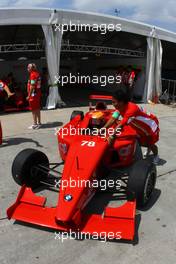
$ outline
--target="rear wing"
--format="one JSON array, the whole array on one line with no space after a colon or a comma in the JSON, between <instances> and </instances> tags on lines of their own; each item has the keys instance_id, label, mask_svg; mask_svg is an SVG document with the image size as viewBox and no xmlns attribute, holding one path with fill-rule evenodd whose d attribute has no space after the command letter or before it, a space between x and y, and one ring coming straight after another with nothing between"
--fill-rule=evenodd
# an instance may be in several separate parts
<instances>
[{"instance_id":1,"label":"rear wing","mask_svg":"<svg viewBox=\"0 0 176 264\"><path fill-rule=\"evenodd\" d=\"M106 95L90 95L89 98L91 100L106 100L111 101L112 100L112 96Z\"/></svg>"},{"instance_id":2,"label":"rear wing","mask_svg":"<svg viewBox=\"0 0 176 264\"><path fill-rule=\"evenodd\" d=\"M106 95L90 95L89 98L89 100L93 100L102 101L100 100L105 101L112 101L112 96ZM97 104L99 104L98 108L96 107L97 109L106 110L107 108L106 103L104 102L100 102ZM89 111L96 109L92 106L92 102L89 102Z\"/></svg>"}]
</instances>

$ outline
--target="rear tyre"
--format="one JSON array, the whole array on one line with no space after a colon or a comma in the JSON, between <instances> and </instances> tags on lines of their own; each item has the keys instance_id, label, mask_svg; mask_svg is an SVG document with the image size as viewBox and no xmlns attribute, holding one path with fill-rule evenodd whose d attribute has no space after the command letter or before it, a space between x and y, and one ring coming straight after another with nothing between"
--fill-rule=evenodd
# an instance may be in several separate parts
<instances>
[{"instance_id":1,"label":"rear tyre","mask_svg":"<svg viewBox=\"0 0 176 264\"><path fill-rule=\"evenodd\" d=\"M138 208L139 207L144 207L149 201L150 200L153 193L155 187L157 174L156 171L156 166L150 162L146 160L140 160L133 164L131 171L130 171L127 185L127 196L129 195L128 194L132 194L135 196Z\"/></svg>"},{"instance_id":2,"label":"rear tyre","mask_svg":"<svg viewBox=\"0 0 176 264\"><path fill-rule=\"evenodd\" d=\"M84 112L83 111L75 110L77 111L73 111L70 118L70 121L73 119L78 115L80 115L82 121L84 117Z\"/></svg>"},{"instance_id":3,"label":"rear tyre","mask_svg":"<svg viewBox=\"0 0 176 264\"><path fill-rule=\"evenodd\" d=\"M20 185L26 184L26 185L30 187L35 188L40 186L40 182L42 179L46 179L47 175L43 172L36 169L34 168L39 165L43 165L48 168L49 168L49 161L47 157L43 152L33 149L26 149L17 154L17 155L14 160L12 166L12 176L16 183Z\"/></svg>"}]
</instances>

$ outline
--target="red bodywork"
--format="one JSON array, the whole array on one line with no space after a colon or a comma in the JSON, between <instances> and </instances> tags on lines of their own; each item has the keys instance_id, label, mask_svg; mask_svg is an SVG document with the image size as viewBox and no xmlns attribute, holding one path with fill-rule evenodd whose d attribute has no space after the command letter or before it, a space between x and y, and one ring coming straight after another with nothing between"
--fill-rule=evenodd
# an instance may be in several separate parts
<instances>
[{"instance_id":1,"label":"red bodywork","mask_svg":"<svg viewBox=\"0 0 176 264\"><path fill-rule=\"evenodd\" d=\"M114 234L114 239L120 238L130 240L134 240L135 226L135 217L136 201L127 201L121 206L116 208L110 207L105 207L103 215L95 214L86 214L85 207L94 195L96 190L91 183L96 179L101 179L104 174L103 167L112 168L122 167L130 165L133 161L136 144L136 132L130 126L126 126L114 142L113 146L109 146L106 140L100 136L84 135L79 135L80 128L89 128L92 113L95 109L88 112L82 120L78 115L63 127L64 131L69 128L77 128L75 137L69 133L68 135L63 135L60 130L57 134L59 146L59 150L61 157L65 162L64 169L62 175L62 183L67 182L71 179L78 183L78 180L87 180L91 184L73 187L68 184L64 185L60 189L57 206L50 208L45 206L46 198L38 196L32 192L30 187L22 186L16 201L7 211L8 219L12 218L18 220L42 226L65 231L73 230L81 232L87 232L90 234L98 233L99 235L104 231L108 237L109 232ZM104 110L103 112L106 122L111 116L113 110ZM72 197L69 201L65 199L68 196ZM117 157L113 160L114 154Z\"/></svg>"},{"instance_id":2,"label":"red bodywork","mask_svg":"<svg viewBox=\"0 0 176 264\"><path fill-rule=\"evenodd\" d=\"M4 105L4 112L8 113L11 112L28 111L30 110L29 105L25 97L25 93L24 95L23 92L19 91L17 91L14 95L9 98ZM2 93L2 95L5 99L6 98L6 94L4 93Z\"/></svg>"}]
</instances>

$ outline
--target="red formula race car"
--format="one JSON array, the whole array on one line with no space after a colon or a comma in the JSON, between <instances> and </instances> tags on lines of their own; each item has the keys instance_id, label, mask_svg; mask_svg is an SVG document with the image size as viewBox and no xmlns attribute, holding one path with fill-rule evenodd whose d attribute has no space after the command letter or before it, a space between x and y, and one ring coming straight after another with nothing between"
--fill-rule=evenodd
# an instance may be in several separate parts
<instances>
[{"instance_id":1,"label":"red formula race car","mask_svg":"<svg viewBox=\"0 0 176 264\"><path fill-rule=\"evenodd\" d=\"M156 178L156 166L149 161L143 159L141 148L138 143L138 137L135 131L128 125L123 128L118 134L113 145L110 146L101 130L106 121L111 117L113 110L107 108L106 104L101 100L111 100L111 96L91 96L91 99L99 100L94 107L90 106L89 112L85 114L80 111L74 111L71 116L70 121L61 129L57 132L59 151L65 167L61 173L58 169L61 163L55 164L50 163L46 155L38 150L30 149L26 149L20 152L16 157L12 166L12 175L16 182L22 186L15 203L7 209L7 214L9 219L14 219L66 232L70 230L77 232L94 235L95 231L100 237L102 232L109 238L109 234L115 239L120 238L130 240L134 240L135 230L135 219L136 205L142 207L146 205L151 197L155 186ZM126 200L119 207L104 206L103 211L96 213L90 213L87 209L93 198L96 193L102 190L101 185L102 181L107 183L103 191L122 197ZM51 207L45 206L46 197L40 196L33 192L33 189L41 185L58 188L58 200L56 206ZM113 173L113 177L109 176ZM117 188L117 180L119 184Z\"/></svg>"},{"instance_id":2,"label":"red formula race car","mask_svg":"<svg viewBox=\"0 0 176 264\"><path fill-rule=\"evenodd\" d=\"M16 88L15 90L15 94L8 98L7 97L5 92L2 92L0 96L3 103L2 102L2 107L1 107L3 111L7 113L12 112L28 111L30 110L28 102L27 102L25 94L19 89Z\"/></svg>"},{"instance_id":3,"label":"red formula race car","mask_svg":"<svg viewBox=\"0 0 176 264\"><path fill-rule=\"evenodd\" d=\"M12 112L29 111L30 109L28 103L26 99L22 93L18 93L16 94L9 99L4 106L4 111L7 113Z\"/></svg>"}]
</instances>

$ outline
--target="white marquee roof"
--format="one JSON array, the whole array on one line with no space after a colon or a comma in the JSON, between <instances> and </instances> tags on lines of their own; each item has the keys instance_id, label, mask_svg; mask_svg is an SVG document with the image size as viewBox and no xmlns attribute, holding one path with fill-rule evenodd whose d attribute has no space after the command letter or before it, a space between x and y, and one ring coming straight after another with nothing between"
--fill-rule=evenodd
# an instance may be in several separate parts
<instances>
[{"instance_id":1,"label":"white marquee roof","mask_svg":"<svg viewBox=\"0 0 176 264\"><path fill-rule=\"evenodd\" d=\"M157 27L147 24L126 19L118 17L102 14L87 12L75 11L55 9L19 9L12 8L14 9L0 8L0 25L44 25L55 24L55 23L59 24L63 23L68 24L71 19L72 23L78 24L82 23L87 24L105 24L103 23L110 24L122 24L122 31L127 32L133 33L145 36L151 36L159 38L159 39L176 43L176 33Z\"/></svg>"}]
</instances>

